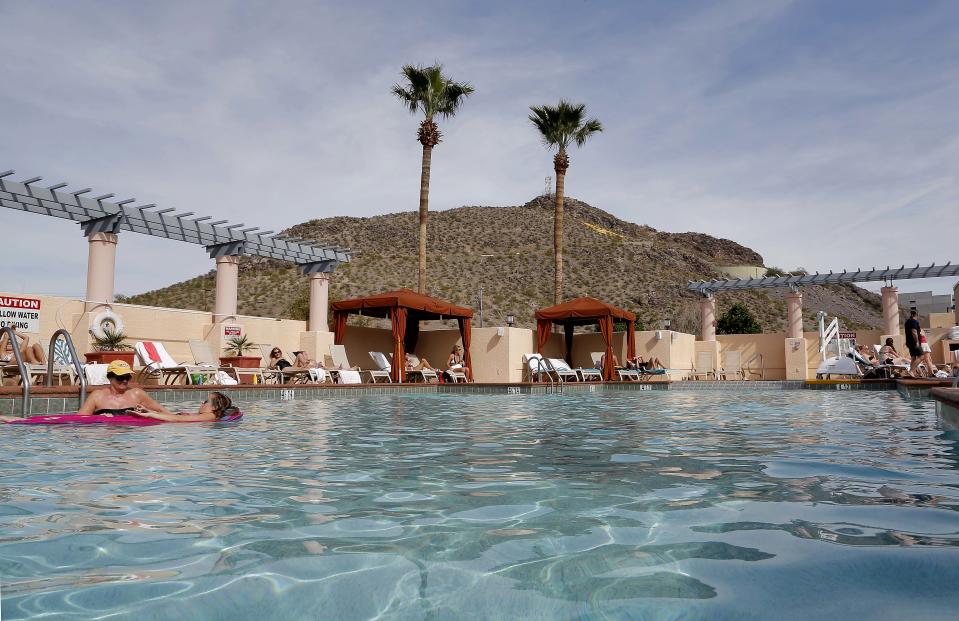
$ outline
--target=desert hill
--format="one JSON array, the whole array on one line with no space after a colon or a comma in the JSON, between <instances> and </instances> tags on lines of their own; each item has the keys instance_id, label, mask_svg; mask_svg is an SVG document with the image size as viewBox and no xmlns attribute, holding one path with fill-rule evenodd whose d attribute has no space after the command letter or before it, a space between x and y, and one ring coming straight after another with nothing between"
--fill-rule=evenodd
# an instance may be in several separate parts
<instances>
[{"instance_id":1,"label":"desert hill","mask_svg":"<svg viewBox=\"0 0 959 621\"><path fill-rule=\"evenodd\" d=\"M625 221L580 201L567 198L565 225L565 298L589 295L636 312L645 329L659 328L669 318L672 328L692 333L698 332L698 296L685 290L686 281L722 277L717 266L763 266L760 254L732 241L698 233L668 233ZM485 325L505 325L505 314L514 313L517 326L533 326L533 310L552 303L552 197L541 196L521 206L503 207L470 206L430 213L428 248L428 293L478 310L478 296L483 288ZM365 218L344 216L307 221L284 232L324 244L351 248L355 253L352 263L338 267L331 284L331 301L403 287L416 288L417 213L403 212ZM245 256L241 260L238 310L241 314L299 318L307 317L308 280L287 263ZM813 329L816 310L838 315L848 328L870 328L880 325L879 296L856 287L804 287L805 328ZM214 271L155 291L124 297L122 302L212 311L214 291ZM720 314L734 302L744 302L759 319L765 332L785 329L784 290L725 293L717 297Z\"/></svg>"}]
</instances>

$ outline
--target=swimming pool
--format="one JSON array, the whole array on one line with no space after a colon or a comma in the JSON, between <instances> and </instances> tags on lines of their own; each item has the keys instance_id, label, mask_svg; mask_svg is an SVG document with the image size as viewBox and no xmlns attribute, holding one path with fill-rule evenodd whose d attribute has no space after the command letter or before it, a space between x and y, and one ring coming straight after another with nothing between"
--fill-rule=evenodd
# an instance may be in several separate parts
<instances>
[{"instance_id":1,"label":"swimming pool","mask_svg":"<svg viewBox=\"0 0 959 621\"><path fill-rule=\"evenodd\" d=\"M136 428L6 427L0 430L0 562L3 618L112 619L665 619L954 618L959 599L959 433L940 429L930 400L906 400L895 393L798 391L742 394L663 391L532 396L405 395L246 404L244 422L231 426L195 425Z\"/></svg>"}]
</instances>

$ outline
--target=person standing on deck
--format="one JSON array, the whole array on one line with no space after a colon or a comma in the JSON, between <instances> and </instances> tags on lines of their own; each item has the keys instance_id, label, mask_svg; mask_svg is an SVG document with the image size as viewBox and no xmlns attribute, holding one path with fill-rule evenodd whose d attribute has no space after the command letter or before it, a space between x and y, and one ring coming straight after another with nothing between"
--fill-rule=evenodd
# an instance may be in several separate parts
<instances>
[{"instance_id":1,"label":"person standing on deck","mask_svg":"<svg viewBox=\"0 0 959 621\"><path fill-rule=\"evenodd\" d=\"M910 367L913 375L919 377L918 365L922 358L924 353L920 344L920 334L921 328L918 319L918 314L917 310L910 310L910 318L904 323L906 347L911 357Z\"/></svg>"}]
</instances>

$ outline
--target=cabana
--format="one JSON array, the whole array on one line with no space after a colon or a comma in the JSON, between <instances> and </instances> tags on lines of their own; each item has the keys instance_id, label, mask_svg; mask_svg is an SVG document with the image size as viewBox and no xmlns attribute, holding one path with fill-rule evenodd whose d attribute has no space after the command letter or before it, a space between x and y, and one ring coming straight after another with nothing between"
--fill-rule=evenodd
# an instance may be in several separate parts
<instances>
[{"instance_id":1,"label":"cabana","mask_svg":"<svg viewBox=\"0 0 959 621\"><path fill-rule=\"evenodd\" d=\"M535 311L537 322L537 348L540 354L544 354L544 348L549 339L552 325L559 324L564 327L565 337L565 359L572 364L571 355L574 325L598 324L606 346L606 353L602 370L605 381L612 381L615 373L613 362L612 340L614 321L621 320L627 322L627 358L635 358L635 314L608 304L590 297L581 297L564 303Z\"/></svg>"},{"instance_id":2,"label":"cabana","mask_svg":"<svg viewBox=\"0 0 959 621\"><path fill-rule=\"evenodd\" d=\"M405 382L405 351L414 351L419 335L419 322L423 320L448 319L453 318L457 319L464 350L465 366L470 369L469 379L472 379L472 367L470 351L472 310L404 288L379 294L339 301L332 303L334 343L342 345L346 330L348 314L354 314L391 319L394 343L393 360L391 367L391 376L394 381Z\"/></svg>"}]
</instances>

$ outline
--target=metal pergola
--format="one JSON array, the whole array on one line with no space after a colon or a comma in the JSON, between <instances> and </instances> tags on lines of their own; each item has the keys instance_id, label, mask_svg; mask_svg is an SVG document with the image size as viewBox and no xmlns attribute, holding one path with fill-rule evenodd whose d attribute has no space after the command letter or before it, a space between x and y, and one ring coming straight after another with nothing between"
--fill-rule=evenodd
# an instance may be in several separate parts
<instances>
[{"instance_id":1,"label":"metal pergola","mask_svg":"<svg viewBox=\"0 0 959 621\"><path fill-rule=\"evenodd\" d=\"M722 291L749 289L788 288L795 290L802 286L813 285L828 285L876 281L889 281L954 276L959 274L959 265L952 265L951 261L941 266L933 264L929 266L908 268L904 266L897 268L878 269L835 272L772 277L741 279L721 279L706 281L688 281L687 290L707 295Z\"/></svg>"},{"instance_id":2,"label":"metal pergola","mask_svg":"<svg viewBox=\"0 0 959 621\"><path fill-rule=\"evenodd\" d=\"M0 206L16 210L72 220L81 224L84 234L88 236L97 233L116 233L123 230L206 246L211 257L244 254L288 261L299 265L304 273L332 271L338 264L351 261L351 252L347 249L314 246L308 240L277 235L272 231L260 231L258 227L245 227L243 223L231 224L224 220L212 221L212 216L193 217L194 212L176 213L176 208L161 208L153 204L134 206L135 199L112 201L114 194L106 194L92 198L85 196L92 191L88 188L77 191L63 190L68 184L60 183L47 187L34 186L43 178L37 177L18 182L7 180L15 171L10 170L0 173Z\"/></svg>"}]
</instances>

